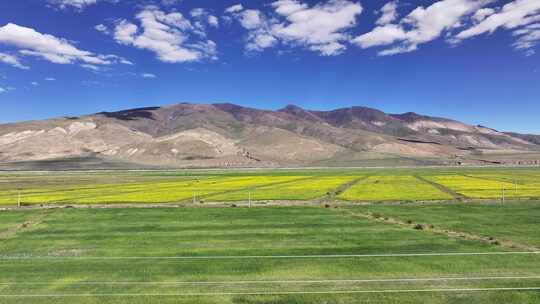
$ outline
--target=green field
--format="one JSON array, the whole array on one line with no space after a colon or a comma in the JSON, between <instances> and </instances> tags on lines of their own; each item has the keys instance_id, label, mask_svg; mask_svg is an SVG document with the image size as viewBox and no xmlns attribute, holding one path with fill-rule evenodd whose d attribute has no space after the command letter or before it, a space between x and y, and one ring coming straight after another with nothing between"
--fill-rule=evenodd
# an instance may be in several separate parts
<instances>
[{"instance_id":1,"label":"green field","mask_svg":"<svg viewBox=\"0 0 540 304\"><path fill-rule=\"evenodd\" d=\"M9 236L0 239L0 303L537 303L540 299L540 293L530 290L500 290L500 288L527 288L540 286L540 254L480 255L436 255L443 253L506 253L513 249L486 243L453 238L443 235L402 226L382 223L358 216L371 211L372 205L343 208L297 207L237 208L81 209L59 209L0 212L0 233L23 222L30 223ZM515 219L529 213L526 223L514 227L514 231L502 235L508 238L538 244L537 230L530 227L539 214L538 203L515 203L493 211L490 206L461 206L465 224L456 228L477 232L495 225L503 225L509 217ZM405 216L431 217L427 212L410 207ZM402 206L389 206L377 211L398 216ZM439 226L451 220L451 210L444 211L436 221Z\"/></svg>"},{"instance_id":2,"label":"green field","mask_svg":"<svg viewBox=\"0 0 540 304\"><path fill-rule=\"evenodd\" d=\"M386 205L372 205L364 208L370 212L386 216L398 218L402 220L422 223L426 225L430 224L440 228L473 233L487 237L493 237L497 239L514 241L532 246L540 247L540 205L536 202L526 202L518 203L512 202L504 205L496 204L485 205L471 204L454 204L450 205L432 204L419 206L411 205L390 206Z\"/></svg>"},{"instance_id":3,"label":"green field","mask_svg":"<svg viewBox=\"0 0 540 304\"><path fill-rule=\"evenodd\" d=\"M540 199L540 169L530 168L439 168L425 169L409 169L277 170L252 170L224 171L220 170L148 171L45 172L5 172L0 174L0 205L16 205L19 198L23 204L111 204L210 202L256 201L286 201L337 200L353 202L416 201L489 200L497 199L501 200L504 192L505 199Z\"/></svg>"}]
</instances>

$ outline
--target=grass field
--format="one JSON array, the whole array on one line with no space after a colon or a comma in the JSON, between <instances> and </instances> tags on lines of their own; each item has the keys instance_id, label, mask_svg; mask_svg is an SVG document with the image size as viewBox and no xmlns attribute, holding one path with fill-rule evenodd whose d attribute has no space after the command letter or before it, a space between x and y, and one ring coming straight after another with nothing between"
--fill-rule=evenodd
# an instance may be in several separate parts
<instances>
[{"instance_id":1,"label":"grass field","mask_svg":"<svg viewBox=\"0 0 540 304\"><path fill-rule=\"evenodd\" d=\"M502 206L497 204L489 205L465 204L454 204L450 205L432 204L419 206L411 205L392 206L386 205L373 205L364 207L364 210L384 216L394 217L406 221L412 221L443 228L457 231L470 232L487 237L492 237L503 240L510 240L536 247L540 247L540 235L539 231L540 219L540 204L533 202L509 202Z\"/></svg>"},{"instance_id":2,"label":"grass field","mask_svg":"<svg viewBox=\"0 0 540 304\"><path fill-rule=\"evenodd\" d=\"M187 203L194 199L199 207L211 202L262 201L335 201L332 208L290 206L258 208L193 208L138 208L82 209L75 208L12 210L0 211L0 303L266 303L336 303L540 303L540 254L534 252L539 246L540 203L533 198L540 197L540 169L404 169L396 170L365 170L183 171L157 171L2 173L0 177L0 205L16 205L19 190L24 205L44 204ZM459 199L472 200L465 203L443 203L434 201L453 201ZM503 206L499 196L504 187L507 200ZM413 229L416 223L439 229ZM354 202L372 202L366 205L355 205ZM389 204L385 202L408 202L408 204Z\"/></svg>"},{"instance_id":3,"label":"grass field","mask_svg":"<svg viewBox=\"0 0 540 304\"><path fill-rule=\"evenodd\" d=\"M0 212L0 232L27 223L14 234L0 240L0 303L537 303L540 299L540 293L532 290L500 290L500 288L527 288L540 286L540 254L478 255L418 255L414 254L497 253L508 252L512 249L480 242L450 238L444 235L370 220L356 215L370 211L373 206L358 206L341 209L310 207L110 209L60 209ZM460 229L475 231L489 225L502 225L510 215L514 220L529 212L528 221L504 237L527 242L526 234L536 245L537 231L527 227L538 215L538 206L532 203L517 203L494 212L488 205L462 211L466 216ZM452 210L441 213L436 223L442 225L449 220ZM407 216L432 217L421 210L411 209ZM399 216L399 206L377 211ZM410 290L433 290L402 293Z\"/></svg>"}]
</instances>

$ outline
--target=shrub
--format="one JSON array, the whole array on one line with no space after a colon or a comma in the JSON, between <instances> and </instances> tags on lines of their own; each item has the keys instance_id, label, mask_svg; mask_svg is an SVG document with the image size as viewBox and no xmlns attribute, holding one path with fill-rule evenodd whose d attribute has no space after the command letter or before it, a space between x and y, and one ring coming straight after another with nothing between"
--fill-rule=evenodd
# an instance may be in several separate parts
<instances>
[{"instance_id":1,"label":"shrub","mask_svg":"<svg viewBox=\"0 0 540 304\"><path fill-rule=\"evenodd\" d=\"M424 228L425 227L421 224L416 224L414 227L415 230L423 230Z\"/></svg>"}]
</instances>

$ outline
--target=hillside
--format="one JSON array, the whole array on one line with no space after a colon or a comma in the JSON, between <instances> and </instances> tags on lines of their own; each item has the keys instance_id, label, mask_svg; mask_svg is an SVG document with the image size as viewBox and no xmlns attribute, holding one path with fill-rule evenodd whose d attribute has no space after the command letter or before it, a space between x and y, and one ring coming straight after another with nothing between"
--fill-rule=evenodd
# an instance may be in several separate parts
<instances>
[{"instance_id":1,"label":"hillside","mask_svg":"<svg viewBox=\"0 0 540 304\"><path fill-rule=\"evenodd\" d=\"M159 107L138 108L117 112L104 112L78 117L68 117L0 125L0 168L22 167L28 168L28 164L57 166L64 161L79 160L83 167L85 158L96 169L101 161L104 167L145 167L267 167L290 166L342 166L492 164L533 163L539 158L540 145L539 136L500 132L486 127L469 125L453 120L410 113L388 114L378 110L364 107L343 108L330 111L311 111L292 105L276 111L254 109L231 104L194 104L183 103ZM504 155L499 161L498 155Z\"/></svg>"}]
</instances>

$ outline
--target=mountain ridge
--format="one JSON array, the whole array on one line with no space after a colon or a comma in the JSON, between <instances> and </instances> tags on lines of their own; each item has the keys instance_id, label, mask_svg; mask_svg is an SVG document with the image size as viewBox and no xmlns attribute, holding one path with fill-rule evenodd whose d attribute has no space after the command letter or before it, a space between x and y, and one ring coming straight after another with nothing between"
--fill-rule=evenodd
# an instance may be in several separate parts
<instances>
[{"instance_id":1,"label":"mountain ridge","mask_svg":"<svg viewBox=\"0 0 540 304\"><path fill-rule=\"evenodd\" d=\"M156 107L144 107L112 112L103 112L75 117L57 118L0 125L0 163L14 163L86 157L146 166L151 165L175 168L192 167L267 167L324 165L331 166L373 165L378 164L399 165L438 164L442 165L504 163L523 161L523 155L530 155L534 161L540 151L540 136L498 131L489 127L469 125L456 120L413 113L389 114L373 108L358 106L325 111L305 109L291 104L277 110L263 110L226 103L206 104L178 103ZM497 161L497 155L505 155L505 161ZM514 160L507 155L517 155Z\"/></svg>"}]
</instances>

